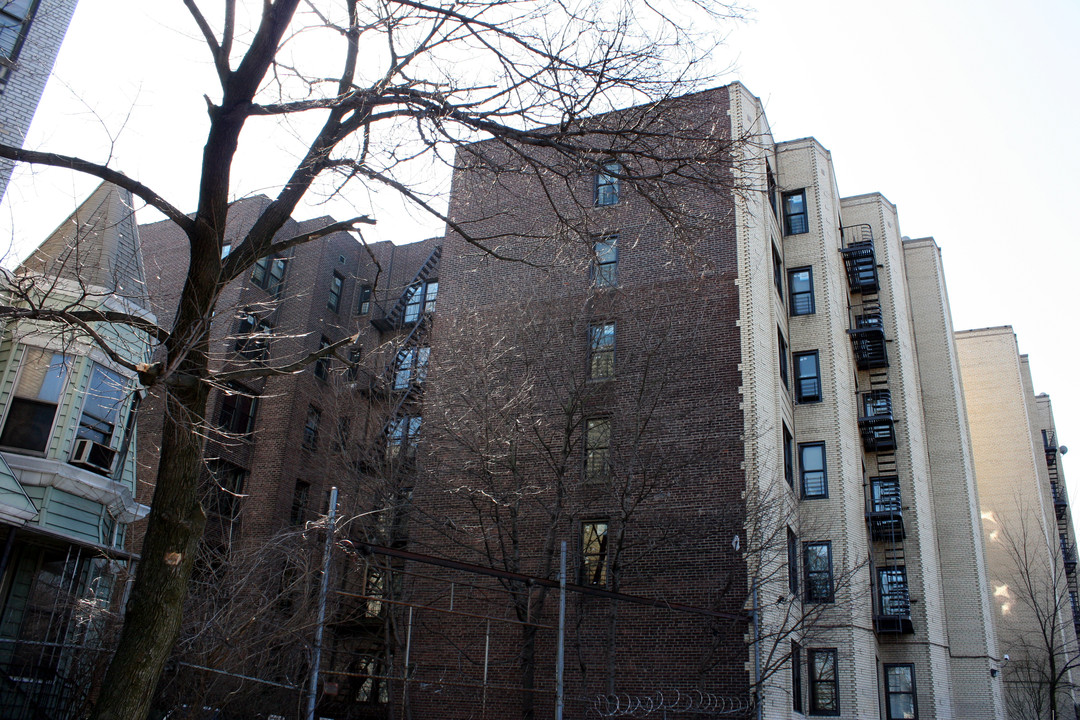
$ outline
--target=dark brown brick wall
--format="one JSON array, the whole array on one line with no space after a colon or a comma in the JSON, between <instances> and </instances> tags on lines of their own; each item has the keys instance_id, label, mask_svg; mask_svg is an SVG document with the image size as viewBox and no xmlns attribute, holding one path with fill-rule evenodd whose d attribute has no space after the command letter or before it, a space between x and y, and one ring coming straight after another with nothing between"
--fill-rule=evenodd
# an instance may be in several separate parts
<instances>
[{"instance_id":1,"label":"dark brown brick wall","mask_svg":"<svg viewBox=\"0 0 1080 720\"><path fill-rule=\"evenodd\" d=\"M424 464L414 492L409 546L416 551L548 578L556 578L558 542L569 542L571 582L578 582L580 522L609 518L611 572L621 592L730 613L742 612L747 572L731 541L743 531L743 492L736 245L730 184L711 187L689 182L673 186L682 225L675 229L649 199L627 187L618 206L592 208L592 172L534 178L525 172L490 174L474 167L467 152L460 155L450 203L450 218L495 252L524 262L497 260L450 232L443 246L439 310L433 343L433 386L425 400ZM411 636L410 701L417 717L520 717L522 619L539 623L535 680L538 717L551 715L558 598L549 592L538 617L515 613L504 587L489 579L413 563L408 568L426 577L409 582L408 599L417 605ZM691 689L744 697L748 684L745 623L572 595L568 605L567 686L569 717L585 716L590 698L607 691L640 695ZM597 485L582 483L584 420L600 417L612 421L613 480ZM587 378L587 326L596 321L616 322L616 375L600 383ZM689 98L669 120L694 128L727 125L726 88ZM594 289L590 281L591 239L595 234L619 232L618 288ZM626 542L616 554L615 534L621 530ZM449 609L452 595L457 616L429 609ZM487 689L482 689L486 653Z\"/></svg>"}]
</instances>

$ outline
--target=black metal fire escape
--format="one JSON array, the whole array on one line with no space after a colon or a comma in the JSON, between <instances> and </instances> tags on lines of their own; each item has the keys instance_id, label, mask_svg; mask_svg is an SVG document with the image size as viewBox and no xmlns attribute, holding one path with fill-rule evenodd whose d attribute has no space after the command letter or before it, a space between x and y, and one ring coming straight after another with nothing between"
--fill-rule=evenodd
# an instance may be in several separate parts
<instances>
[{"instance_id":1,"label":"black metal fire escape","mask_svg":"<svg viewBox=\"0 0 1080 720\"><path fill-rule=\"evenodd\" d=\"M859 297L849 305L849 333L858 374L858 424L864 451L864 466L874 469L866 481L866 520L870 538L870 558L873 574L874 626L878 634L900 634L913 632L904 550L905 528L903 513L904 507L895 454L897 444L888 370L889 364L884 318L878 293L880 288L872 227L866 224L841 228L845 246L841 248L851 295Z\"/></svg>"},{"instance_id":2,"label":"black metal fire escape","mask_svg":"<svg viewBox=\"0 0 1080 720\"><path fill-rule=\"evenodd\" d=\"M1070 598L1075 629L1080 635L1080 591L1078 587L1076 546L1070 541L1067 491L1060 475L1057 456L1059 451L1054 430L1043 430L1044 453L1055 511L1063 561Z\"/></svg>"},{"instance_id":3,"label":"black metal fire escape","mask_svg":"<svg viewBox=\"0 0 1080 720\"><path fill-rule=\"evenodd\" d=\"M431 280L436 273L441 255L441 246L436 246L388 312L374 315L370 322L382 332L390 332L410 327L409 332L397 344L397 350L391 363L386 368L382 385L388 393L390 408L380 437L382 458L396 475L411 471L415 460L415 432L420 418L415 412L422 395L426 366L426 351L434 307L434 298L425 296Z\"/></svg>"}]
</instances>

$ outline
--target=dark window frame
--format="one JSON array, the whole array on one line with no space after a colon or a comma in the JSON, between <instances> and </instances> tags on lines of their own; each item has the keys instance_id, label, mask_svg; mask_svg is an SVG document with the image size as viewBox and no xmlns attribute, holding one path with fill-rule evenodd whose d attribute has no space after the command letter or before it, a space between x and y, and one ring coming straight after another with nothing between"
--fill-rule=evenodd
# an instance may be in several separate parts
<instances>
[{"instance_id":1,"label":"dark window frame","mask_svg":"<svg viewBox=\"0 0 1080 720\"><path fill-rule=\"evenodd\" d=\"M430 361L431 347L418 345L403 349L395 356L393 390L404 390L413 385L420 386L425 382Z\"/></svg>"},{"instance_id":2,"label":"dark window frame","mask_svg":"<svg viewBox=\"0 0 1080 720\"><path fill-rule=\"evenodd\" d=\"M777 330L778 368L782 384L784 388L790 389L789 378L789 347L786 339L779 325L778 324Z\"/></svg>"},{"instance_id":3,"label":"dark window frame","mask_svg":"<svg viewBox=\"0 0 1080 720\"><path fill-rule=\"evenodd\" d=\"M275 298L280 298L284 288L288 259L278 254L272 254L257 260L252 269L251 280L253 284L268 291Z\"/></svg>"},{"instance_id":4,"label":"dark window frame","mask_svg":"<svg viewBox=\"0 0 1080 720\"><path fill-rule=\"evenodd\" d=\"M828 485L827 458L826 444L822 441L798 443L798 456L801 498L806 499L829 498ZM808 468L804 452L813 449L820 449L821 465L820 469L812 466ZM812 473L820 473L820 481L810 475ZM814 487L813 492L808 488Z\"/></svg>"},{"instance_id":5,"label":"dark window frame","mask_svg":"<svg viewBox=\"0 0 1080 720\"><path fill-rule=\"evenodd\" d=\"M809 219L805 188L800 190L783 193L782 200L784 235L804 234L809 232ZM801 204L801 210L793 209L797 199Z\"/></svg>"},{"instance_id":6,"label":"dark window frame","mask_svg":"<svg viewBox=\"0 0 1080 720\"><path fill-rule=\"evenodd\" d=\"M218 427L225 432L241 436L248 435L254 430L258 405L258 395L249 389L238 384L232 383L222 391L218 415Z\"/></svg>"},{"instance_id":7,"label":"dark window frame","mask_svg":"<svg viewBox=\"0 0 1080 720\"><path fill-rule=\"evenodd\" d=\"M766 162L766 191L768 199L774 218L778 218L777 205L777 185L775 180L775 176L768 162Z\"/></svg>"},{"instance_id":8,"label":"dark window frame","mask_svg":"<svg viewBox=\"0 0 1080 720\"><path fill-rule=\"evenodd\" d=\"M918 720L917 690L915 672L915 667L913 663L888 663L883 665L883 677L885 693L885 707L887 720L904 720L908 715L894 715L892 709L891 696L896 695L906 696L910 694L911 702L911 707L914 713L911 718ZM909 671L908 676L910 683L910 691L891 691L889 670L904 668Z\"/></svg>"},{"instance_id":9,"label":"dark window frame","mask_svg":"<svg viewBox=\"0 0 1080 720\"><path fill-rule=\"evenodd\" d=\"M46 453L50 447L60 405L64 400L76 357L35 346L23 346L23 352L11 391L0 438L4 447L15 448L32 453ZM33 397L27 392L32 389L23 386L24 381L32 381L38 377L42 378L42 385L35 390ZM35 363L38 369L45 368L41 375L28 375L30 363ZM46 390L46 382L50 383Z\"/></svg>"},{"instance_id":10,"label":"dark window frame","mask_svg":"<svg viewBox=\"0 0 1080 720\"><path fill-rule=\"evenodd\" d=\"M273 328L268 319L260 318L251 312L244 312L241 316L236 333L235 351L246 359L258 361L265 360L269 353L269 343Z\"/></svg>"},{"instance_id":11,"label":"dark window frame","mask_svg":"<svg viewBox=\"0 0 1080 720\"><path fill-rule=\"evenodd\" d=\"M802 649L797 642L792 641L791 646L792 700L792 709L797 712L802 713L803 709L802 664Z\"/></svg>"},{"instance_id":12,"label":"dark window frame","mask_svg":"<svg viewBox=\"0 0 1080 720\"><path fill-rule=\"evenodd\" d=\"M39 0L32 0L27 6L24 14L20 16L9 11L10 6L0 1L0 16L5 32L0 32L0 91L2 91L11 71L17 66L15 65L35 17L39 4ZM14 36L10 43L10 49L6 51L2 49L5 42L5 33L9 41Z\"/></svg>"},{"instance_id":13,"label":"dark window frame","mask_svg":"<svg viewBox=\"0 0 1080 720\"><path fill-rule=\"evenodd\" d=\"M361 315L366 315L370 313L371 307L371 301L373 293L373 287L369 284L364 284L358 289L357 313Z\"/></svg>"},{"instance_id":14,"label":"dark window frame","mask_svg":"<svg viewBox=\"0 0 1080 720\"><path fill-rule=\"evenodd\" d=\"M303 428L303 435L302 446L307 449L314 450L318 447L319 433L319 426L321 419L321 411L313 405L309 405L308 411Z\"/></svg>"},{"instance_id":15,"label":"dark window frame","mask_svg":"<svg viewBox=\"0 0 1080 720\"><path fill-rule=\"evenodd\" d=\"M784 279L783 262L778 249L774 243L772 246L773 279L775 288L782 305L785 299L784 288Z\"/></svg>"},{"instance_id":16,"label":"dark window frame","mask_svg":"<svg viewBox=\"0 0 1080 720\"><path fill-rule=\"evenodd\" d=\"M609 288L618 286L619 233L610 233L602 235L592 236L592 251L593 255L590 272L593 285L598 288Z\"/></svg>"},{"instance_id":17,"label":"dark window frame","mask_svg":"<svg viewBox=\"0 0 1080 720\"><path fill-rule=\"evenodd\" d=\"M616 321L590 324L588 330L588 380L607 380L613 378L615 374L616 348Z\"/></svg>"},{"instance_id":18,"label":"dark window frame","mask_svg":"<svg viewBox=\"0 0 1080 720\"><path fill-rule=\"evenodd\" d=\"M581 521L580 530L580 581L582 585L593 585L601 587L606 587L608 579L608 544L610 529L610 518L599 517ZM593 545L595 539L595 550Z\"/></svg>"},{"instance_id":19,"label":"dark window frame","mask_svg":"<svg viewBox=\"0 0 1080 720\"><path fill-rule=\"evenodd\" d=\"M292 504L290 511L290 525L298 525L304 522L309 509L311 484L305 481L299 479L295 481Z\"/></svg>"},{"instance_id":20,"label":"dark window frame","mask_svg":"<svg viewBox=\"0 0 1080 720\"><path fill-rule=\"evenodd\" d=\"M341 274L335 271L332 275L330 287L327 302L327 308L336 313L339 311L344 290L345 279Z\"/></svg>"},{"instance_id":21,"label":"dark window frame","mask_svg":"<svg viewBox=\"0 0 1080 720\"><path fill-rule=\"evenodd\" d=\"M207 462L208 481L212 486L209 490L209 496L207 500L207 511L229 520L235 520L239 514L245 483L248 473L243 467L222 459L212 459Z\"/></svg>"},{"instance_id":22,"label":"dark window frame","mask_svg":"<svg viewBox=\"0 0 1080 720\"><path fill-rule=\"evenodd\" d=\"M782 433L784 472L785 479L789 486L794 490L794 439L791 432L788 428L786 423L782 423Z\"/></svg>"},{"instance_id":23,"label":"dark window frame","mask_svg":"<svg viewBox=\"0 0 1080 720\"><path fill-rule=\"evenodd\" d=\"M423 415L404 415L392 421L387 428L387 451L389 459L394 460L402 458L410 462L415 459L418 439L423 420Z\"/></svg>"},{"instance_id":24,"label":"dark window frame","mask_svg":"<svg viewBox=\"0 0 1080 720\"><path fill-rule=\"evenodd\" d=\"M799 564L798 539L789 526L787 532L788 577L788 583L789 591L794 597L799 597Z\"/></svg>"},{"instance_id":25,"label":"dark window frame","mask_svg":"<svg viewBox=\"0 0 1080 720\"><path fill-rule=\"evenodd\" d=\"M803 576L805 588L804 598L807 603L821 604L834 602L835 596L833 560L830 541L803 542ZM822 569L811 559L821 559L816 550L822 547L825 551L824 561L826 566Z\"/></svg>"},{"instance_id":26,"label":"dark window frame","mask_svg":"<svg viewBox=\"0 0 1080 720\"><path fill-rule=\"evenodd\" d=\"M816 310L813 283L813 275L812 266L789 269L788 274L789 315L794 316L802 316L815 314ZM796 277L803 272L807 274L806 282L809 290L796 291Z\"/></svg>"},{"instance_id":27,"label":"dark window frame","mask_svg":"<svg viewBox=\"0 0 1080 720\"><path fill-rule=\"evenodd\" d=\"M823 396L822 388L820 359L818 350L792 353L792 360L795 376L794 380L796 401L801 404L820 402ZM813 358L813 374L804 374L804 359L808 360Z\"/></svg>"},{"instance_id":28,"label":"dark window frame","mask_svg":"<svg viewBox=\"0 0 1080 720\"><path fill-rule=\"evenodd\" d=\"M610 417L606 416L586 418L584 425L584 459L583 476L585 484L598 484L611 482L612 477L611 451L612 433L612 422ZM594 435L594 428L598 432Z\"/></svg>"},{"instance_id":29,"label":"dark window frame","mask_svg":"<svg viewBox=\"0 0 1080 720\"><path fill-rule=\"evenodd\" d=\"M839 682L838 669L838 652L836 648L811 648L806 650L809 673L809 701L808 714L820 716L836 716L840 714ZM823 679L820 675L816 661L819 656L827 658L827 667L831 668L832 677ZM822 697L821 689L831 685L832 707L824 705L826 699Z\"/></svg>"},{"instance_id":30,"label":"dark window frame","mask_svg":"<svg viewBox=\"0 0 1080 720\"><path fill-rule=\"evenodd\" d=\"M438 279L416 282L406 290L408 296L403 314L404 322L411 323L419 321L421 315L433 313L436 305L439 283Z\"/></svg>"},{"instance_id":31,"label":"dark window frame","mask_svg":"<svg viewBox=\"0 0 1080 720\"><path fill-rule=\"evenodd\" d=\"M318 357L313 366L313 373L315 377L325 382L329 379L330 369L332 358L329 356ZM321 336L319 350L322 351L329 347L333 343L325 336Z\"/></svg>"},{"instance_id":32,"label":"dark window frame","mask_svg":"<svg viewBox=\"0 0 1080 720\"><path fill-rule=\"evenodd\" d=\"M594 177L594 206L598 207L615 205L619 203L621 196L621 183L620 176L623 171L621 164L615 158L609 158L602 162Z\"/></svg>"}]
</instances>

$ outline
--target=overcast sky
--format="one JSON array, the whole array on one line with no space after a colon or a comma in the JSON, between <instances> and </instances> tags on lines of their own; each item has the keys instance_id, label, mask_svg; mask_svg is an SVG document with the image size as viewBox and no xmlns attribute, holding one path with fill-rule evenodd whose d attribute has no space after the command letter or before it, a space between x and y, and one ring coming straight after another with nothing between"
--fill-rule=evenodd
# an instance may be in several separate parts
<instances>
[{"instance_id":1,"label":"overcast sky","mask_svg":"<svg viewBox=\"0 0 1080 720\"><path fill-rule=\"evenodd\" d=\"M832 154L842 195L879 191L898 206L902 232L911 237L934 236L942 249L956 329L1012 324L1022 352L1030 353L1036 391L1052 395L1061 443L1080 449L1080 394L1077 327L1080 250L1072 219L1080 215L1080 87L1080 1L1039 0L1023 5L1002 0L905 0L901 2L762 0L748 23L728 29L727 53L714 59L762 99L777 140L815 136ZM213 93L213 72L179 0L82 0L26 144L32 148L90 155L144 181L182 209L193 208L201 148L207 125L203 92ZM17 172L0 210L0 235L11 238L17 252L39 243L97 183L58 171ZM371 231L371 239L416 240L443 232L437 224L400 212ZM243 157L232 182L239 195L253 193L274 180L256 161L281 149L262 144ZM350 207L310 208L306 216L328 213L345 218ZM1080 470L1069 483L1074 504L1080 503Z\"/></svg>"}]
</instances>

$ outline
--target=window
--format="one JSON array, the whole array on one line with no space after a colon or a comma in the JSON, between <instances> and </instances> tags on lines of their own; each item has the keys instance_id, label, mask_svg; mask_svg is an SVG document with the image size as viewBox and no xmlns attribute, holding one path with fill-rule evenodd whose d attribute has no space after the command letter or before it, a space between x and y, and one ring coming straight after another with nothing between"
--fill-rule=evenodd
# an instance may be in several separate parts
<instances>
[{"instance_id":1,"label":"window","mask_svg":"<svg viewBox=\"0 0 1080 720\"><path fill-rule=\"evenodd\" d=\"M348 353L348 367L346 373L348 381L355 381L359 375L361 368L360 364L363 356L363 351L361 347L352 347Z\"/></svg>"},{"instance_id":2,"label":"window","mask_svg":"<svg viewBox=\"0 0 1080 720\"><path fill-rule=\"evenodd\" d=\"M430 347L411 347L401 351L395 361L394 390L404 390L414 384L419 385L423 383L426 378L430 353Z\"/></svg>"},{"instance_id":3,"label":"window","mask_svg":"<svg viewBox=\"0 0 1080 720\"><path fill-rule=\"evenodd\" d=\"M237 331L236 351L249 360L263 360L268 356L269 341L272 330L270 323L266 320L261 320L254 315L249 313L240 315L240 321Z\"/></svg>"},{"instance_id":4,"label":"window","mask_svg":"<svg viewBox=\"0 0 1080 720\"><path fill-rule=\"evenodd\" d=\"M594 418L586 421L586 432L585 483L600 483L609 481L611 477L610 448L611 438L611 423L609 418Z\"/></svg>"},{"instance_id":5,"label":"window","mask_svg":"<svg viewBox=\"0 0 1080 720\"><path fill-rule=\"evenodd\" d=\"M782 384L785 388L789 388L788 371L788 345L778 325L777 331L778 359L779 371Z\"/></svg>"},{"instance_id":6,"label":"window","mask_svg":"<svg viewBox=\"0 0 1080 720\"><path fill-rule=\"evenodd\" d=\"M822 398L818 351L798 353L793 356L795 370L796 398L798 403L818 402Z\"/></svg>"},{"instance_id":7,"label":"window","mask_svg":"<svg viewBox=\"0 0 1080 720\"><path fill-rule=\"evenodd\" d=\"M276 255L260 258L253 267L251 278L254 284L269 291L275 298L279 298L284 288L284 278L286 266L286 259Z\"/></svg>"},{"instance_id":8,"label":"window","mask_svg":"<svg viewBox=\"0 0 1080 720\"><path fill-rule=\"evenodd\" d=\"M783 435L783 447L784 477L790 487L794 488L794 460L793 439L791 433L785 424L782 429Z\"/></svg>"},{"instance_id":9,"label":"window","mask_svg":"<svg viewBox=\"0 0 1080 720\"><path fill-rule=\"evenodd\" d=\"M72 361L70 357L42 349L26 346L21 364L18 380L0 440L0 445L43 453L47 448L57 408Z\"/></svg>"},{"instance_id":10,"label":"window","mask_svg":"<svg viewBox=\"0 0 1080 720\"><path fill-rule=\"evenodd\" d=\"M389 693L384 669L379 661L370 658L361 661L359 669L362 682L357 692L356 701L360 703L379 704L386 705L389 701Z\"/></svg>"},{"instance_id":11,"label":"window","mask_svg":"<svg viewBox=\"0 0 1080 720\"><path fill-rule=\"evenodd\" d=\"M833 583L831 549L831 542L804 543L804 561L807 602L823 603L833 601Z\"/></svg>"},{"instance_id":12,"label":"window","mask_svg":"<svg viewBox=\"0 0 1080 720\"><path fill-rule=\"evenodd\" d=\"M358 314L365 315L369 314L371 307L371 301L373 289L371 285L364 285L359 289L358 296L358 301L357 310Z\"/></svg>"},{"instance_id":13,"label":"window","mask_svg":"<svg viewBox=\"0 0 1080 720\"><path fill-rule=\"evenodd\" d=\"M230 242L225 242L222 244L221 255L221 259L226 258L230 254L232 246Z\"/></svg>"},{"instance_id":14,"label":"window","mask_svg":"<svg viewBox=\"0 0 1080 720\"><path fill-rule=\"evenodd\" d=\"M886 567L877 569L880 594L880 610L882 616L906 618L910 616L910 601L906 576L906 569L903 565L896 567Z\"/></svg>"},{"instance_id":15,"label":"window","mask_svg":"<svg viewBox=\"0 0 1080 720\"><path fill-rule=\"evenodd\" d=\"M0 4L0 84L5 83L13 61L17 58L35 12L37 4L36 0L3 0Z\"/></svg>"},{"instance_id":16,"label":"window","mask_svg":"<svg viewBox=\"0 0 1080 720\"><path fill-rule=\"evenodd\" d=\"M294 487L293 499L290 514L290 524L295 525L299 525L305 521L308 511L310 491L310 484L301 480L297 480Z\"/></svg>"},{"instance_id":17,"label":"window","mask_svg":"<svg viewBox=\"0 0 1080 720\"><path fill-rule=\"evenodd\" d=\"M244 436L253 430L257 407L257 397L250 391L238 385L232 385L223 392L218 422L218 426L226 432Z\"/></svg>"},{"instance_id":18,"label":"window","mask_svg":"<svg viewBox=\"0 0 1080 720\"><path fill-rule=\"evenodd\" d=\"M407 289L407 297L404 316L404 323L417 322L421 313L427 314L434 312L438 293L438 281L417 282Z\"/></svg>"},{"instance_id":19,"label":"window","mask_svg":"<svg viewBox=\"0 0 1080 720\"><path fill-rule=\"evenodd\" d=\"M788 274L789 293L790 315L797 316L813 314L815 310L811 268L807 267L791 270Z\"/></svg>"},{"instance_id":20,"label":"window","mask_svg":"<svg viewBox=\"0 0 1080 720\"><path fill-rule=\"evenodd\" d=\"M342 276L334 271L331 281L327 304L327 308L337 313L339 309L344 284L344 280Z\"/></svg>"},{"instance_id":21,"label":"window","mask_svg":"<svg viewBox=\"0 0 1080 720\"><path fill-rule=\"evenodd\" d=\"M207 510L224 518L235 519L239 513L246 472L240 467L223 460L212 460L208 462L209 479L212 484L207 501Z\"/></svg>"},{"instance_id":22,"label":"window","mask_svg":"<svg viewBox=\"0 0 1080 720\"><path fill-rule=\"evenodd\" d=\"M773 273L774 285L782 303L784 298L783 281L783 264L778 250L774 244L772 247Z\"/></svg>"},{"instance_id":23,"label":"window","mask_svg":"<svg viewBox=\"0 0 1080 720\"><path fill-rule=\"evenodd\" d=\"M592 277L595 287L613 287L617 285L618 239L618 234L612 234L593 238L593 256Z\"/></svg>"},{"instance_id":24,"label":"window","mask_svg":"<svg viewBox=\"0 0 1080 720\"><path fill-rule=\"evenodd\" d=\"M118 374L94 363L93 371L80 418L77 437L90 440L102 446L110 446L123 404L126 398L129 384L127 379Z\"/></svg>"},{"instance_id":25,"label":"window","mask_svg":"<svg viewBox=\"0 0 1080 720\"><path fill-rule=\"evenodd\" d=\"M766 179L768 200L774 217L777 217L777 205L776 203L777 187L774 175L767 162L766 164Z\"/></svg>"},{"instance_id":26,"label":"window","mask_svg":"<svg viewBox=\"0 0 1080 720\"><path fill-rule=\"evenodd\" d=\"M808 217L805 194L804 190L783 194L784 235L800 234L809 232Z\"/></svg>"},{"instance_id":27,"label":"window","mask_svg":"<svg viewBox=\"0 0 1080 720\"><path fill-rule=\"evenodd\" d=\"M828 497L825 449L825 444L820 442L799 444L799 460L802 498Z\"/></svg>"},{"instance_id":28,"label":"window","mask_svg":"<svg viewBox=\"0 0 1080 720\"><path fill-rule=\"evenodd\" d=\"M809 712L813 715L840 715L838 692L839 686L837 671L837 649L809 649L807 653L810 677L809 698Z\"/></svg>"},{"instance_id":29,"label":"window","mask_svg":"<svg viewBox=\"0 0 1080 720\"><path fill-rule=\"evenodd\" d=\"M322 412L313 406L309 406L307 415L303 431L303 447L314 450L317 446L319 433L319 424Z\"/></svg>"},{"instance_id":30,"label":"window","mask_svg":"<svg viewBox=\"0 0 1080 720\"><path fill-rule=\"evenodd\" d=\"M619 162L612 158L603 162L595 177L595 192L594 201L596 206L606 206L618 204L620 197L620 176L622 172L622 168Z\"/></svg>"},{"instance_id":31,"label":"window","mask_svg":"<svg viewBox=\"0 0 1080 720\"><path fill-rule=\"evenodd\" d=\"M802 651L800 646L796 643L792 641L791 648L792 695L792 706L794 711L803 713L802 690Z\"/></svg>"},{"instance_id":32,"label":"window","mask_svg":"<svg viewBox=\"0 0 1080 720\"><path fill-rule=\"evenodd\" d=\"M351 429L352 419L348 416L338 417L336 432L332 444L332 450L336 452L343 452L349 445L349 439L351 435Z\"/></svg>"},{"instance_id":33,"label":"window","mask_svg":"<svg viewBox=\"0 0 1080 720\"><path fill-rule=\"evenodd\" d=\"M328 379L329 371L331 360L331 356L324 356L317 359L314 365L313 371L316 377L324 381ZM327 337L321 336L319 350L322 351L329 347L331 343Z\"/></svg>"},{"instance_id":34,"label":"window","mask_svg":"<svg viewBox=\"0 0 1080 720\"><path fill-rule=\"evenodd\" d=\"M796 536L789 527L787 531L788 580L789 584L789 590L793 596L798 596L799 588L798 553L798 545Z\"/></svg>"},{"instance_id":35,"label":"window","mask_svg":"<svg viewBox=\"0 0 1080 720\"><path fill-rule=\"evenodd\" d=\"M421 416L405 416L392 421L388 429L388 458L392 460L400 458L407 460L415 459L416 444L422 420Z\"/></svg>"},{"instance_id":36,"label":"window","mask_svg":"<svg viewBox=\"0 0 1080 720\"><path fill-rule=\"evenodd\" d=\"M589 326L589 379L594 380L607 379L614 376L615 356L615 322L611 322Z\"/></svg>"},{"instance_id":37,"label":"window","mask_svg":"<svg viewBox=\"0 0 1080 720\"><path fill-rule=\"evenodd\" d=\"M588 520L582 523L581 565L582 571L582 584L606 586L606 575L608 530L609 524L607 519Z\"/></svg>"},{"instance_id":38,"label":"window","mask_svg":"<svg viewBox=\"0 0 1080 720\"><path fill-rule=\"evenodd\" d=\"M890 720L917 720L918 716L916 699L914 669L914 664L885 664L884 668L886 699L886 717Z\"/></svg>"}]
</instances>

